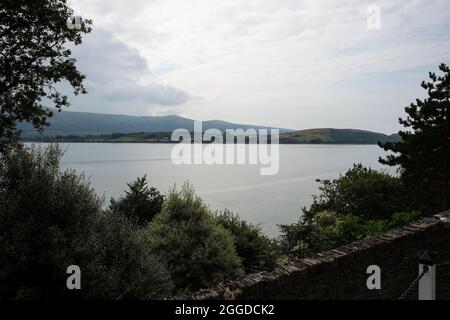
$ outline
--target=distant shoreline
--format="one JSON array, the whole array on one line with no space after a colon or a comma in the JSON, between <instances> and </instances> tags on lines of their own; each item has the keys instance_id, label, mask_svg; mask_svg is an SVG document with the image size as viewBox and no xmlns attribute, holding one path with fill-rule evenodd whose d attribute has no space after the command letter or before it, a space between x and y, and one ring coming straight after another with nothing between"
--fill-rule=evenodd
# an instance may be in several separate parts
<instances>
[{"instance_id":1,"label":"distant shoreline","mask_svg":"<svg viewBox=\"0 0 450 320\"><path fill-rule=\"evenodd\" d=\"M176 144L180 142L172 141L119 141L97 140L83 140L61 139L22 139L22 142L27 143L84 143L88 144L95 143L125 144L127 143L140 144ZM379 142L286 142L280 141L279 144L284 145L377 145ZM212 142L205 141L201 144L207 144ZM240 144L242 143L235 142L235 144ZM192 141L191 144L195 144ZM226 145L226 142L222 143ZM245 144L249 144L247 141ZM270 141L267 143L270 144Z\"/></svg>"},{"instance_id":2,"label":"distant shoreline","mask_svg":"<svg viewBox=\"0 0 450 320\"><path fill-rule=\"evenodd\" d=\"M375 145L379 143L392 142L400 141L400 137L396 134L388 135L380 133L368 131L352 129L340 129L326 128L324 129L311 129L282 133L278 134L279 144L344 144ZM171 141L172 132L139 132L137 133L90 134L82 135L67 134L55 135L25 135L22 140L25 142L61 142L68 143L72 142L77 143L159 143L176 144L180 141ZM270 143L270 133L267 137L267 142L264 137L262 143ZM234 136L234 143L243 143ZM246 144L249 144L249 137L244 135ZM223 138L224 144L227 141L225 133ZM194 135L191 133L191 143L193 143ZM210 141L204 141L206 145Z\"/></svg>"},{"instance_id":3,"label":"distant shoreline","mask_svg":"<svg viewBox=\"0 0 450 320\"><path fill-rule=\"evenodd\" d=\"M116 141L77 141L69 140L71 141L61 140L44 141L38 140L30 140L26 139L21 142L28 143L80 143L91 144L95 143L114 144L176 144L179 142L153 142L131 141L124 142ZM299 143L284 143L280 142L279 145L376 145L379 143L367 143L347 142L349 143L341 142L334 142L312 143L305 143L307 142ZM207 144L209 142L203 142L203 144ZM234 144L239 144L238 142ZM195 143L190 143L193 144Z\"/></svg>"}]
</instances>

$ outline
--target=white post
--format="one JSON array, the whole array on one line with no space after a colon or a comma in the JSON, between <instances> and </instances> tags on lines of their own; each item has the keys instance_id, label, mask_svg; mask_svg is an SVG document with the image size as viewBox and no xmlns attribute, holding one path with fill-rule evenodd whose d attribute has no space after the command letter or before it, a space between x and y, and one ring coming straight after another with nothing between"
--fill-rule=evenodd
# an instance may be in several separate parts
<instances>
[{"instance_id":1,"label":"white post","mask_svg":"<svg viewBox=\"0 0 450 320\"><path fill-rule=\"evenodd\" d=\"M436 267L433 263L430 255L428 251L426 251L419 260L419 275L421 275L424 270L428 269L419 281L419 292L418 294L419 300L435 300L436 284L435 278L436 272Z\"/></svg>"}]
</instances>

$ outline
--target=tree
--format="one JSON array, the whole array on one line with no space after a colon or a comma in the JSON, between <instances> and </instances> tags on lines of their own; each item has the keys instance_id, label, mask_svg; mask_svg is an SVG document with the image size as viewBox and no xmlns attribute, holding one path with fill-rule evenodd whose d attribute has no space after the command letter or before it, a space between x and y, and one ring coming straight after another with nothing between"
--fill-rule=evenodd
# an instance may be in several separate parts
<instances>
[{"instance_id":1,"label":"tree","mask_svg":"<svg viewBox=\"0 0 450 320\"><path fill-rule=\"evenodd\" d=\"M23 148L16 148L0 159L0 299L142 299L167 297L171 292L171 281L164 262L152 251L147 239L125 217L102 211L102 203L83 176L73 171L59 171L60 149L56 146L51 146L44 150ZM82 290L68 290L66 286L66 268L71 265L79 265L82 273Z\"/></svg>"},{"instance_id":2,"label":"tree","mask_svg":"<svg viewBox=\"0 0 450 320\"><path fill-rule=\"evenodd\" d=\"M351 213L360 216L370 218L387 218L394 213L408 210L409 206L409 199L405 191L402 181L397 177L365 167L361 164L356 164L339 178L331 180L316 180L320 183L319 190L322 192L318 195L313 196L313 202L309 209L303 209L306 218L314 218L315 214L324 211L330 211L340 214L346 214Z\"/></svg>"},{"instance_id":3,"label":"tree","mask_svg":"<svg viewBox=\"0 0 450 320\"><path fill-rule=\"evenodd\" d=\"M407 212L395 213L391 217L383 219L370 219L366 217L355 215L350 213L346 214L338 214L334 212L324 211L315 214L313 218L307 219L303 216L297 223L285 225L280 225L280 233L279 243L281 252L290 260L312 256L317 253L329 250L349 243L353 241L370 235L383 233L391 229L405 225L420 218L421 214L417 212Z\"/></svg>"},{"instance_id":4,"label":"tree","mask_svg":"<svg viewBox=\"0 0 450 320\"><path fill-rule=\"evenodd\" d=\"M0 68L1 72L0 81L0 152L6 151L12 144L18 140L19 132L16 126L18 122L30 122L36 129L42 129L47 124L47 118L52 116L53 111L43 105L44 101L47 107L51 105L59 111L64 107L70 106L67 96L60 92L57 84L62 81L67 81L73 89L74 95L86 93L83 83L84 76L78 71L75 65L76 60L72 56L67 44L80 45L82 34L90 32L91 20L81 20L80 28L68 28L67 23L68 19L72 17L73 12L67 5L65 0L1 0L0 5Z\"/></svg>"},{"instance_id":5,"label":"tree","mask_svg":"<svg viewBox=\"0 0 450 320\"><path fill-rule=\"evenodd\" d=\"M400 118L399 123L410 130L398 132L403 141L380 144L384 150L394 152L383 159L379 158L381 163L393 166L400 166L402 178L414 196L416 207L426 211L449 210L450 194L449 190L450 178L449 174L450 166L450 75L450 69L446 64L441 64L438 69L443 74L439 76L432 72L429 73L430 82L423 81L421 85L427 92L428 97L422 100L417 98L415 103L411 103L405 110L408 115L406 119Z\"/></svg>"},{"instance_id":6,"label":"tree","mask_svg":"<svg viewBox=\"0 0 450 320\"><path fill-rule=\"evenodd\" d=\"M164 197L155 187L150 187L149 189L146 175L128 184L129 191L125 191L126 195L118 200L111 199L110 208L111 211L116 213L123 214L131 220L136 222L139 226L144 226L153 219L155 215L159 213L161 210L164 199Z\"/></svg>"},{"instance_id":7,"label":"tree","mask_svg":"<svg viewBox=\"0 0 450 320\"><path fill-rule=\"evenodd\" d=\"M178 290L196 290L238 276L242 274L241 263L235 251L232 235L225 229L217 223L209 209L195 193L190 184L185 184L179 192L174 188L169 191L161 212L152 221L147 228L146 233L156 251L165 257L173 280Z\"/></svg>"},{"instance_id":8,"label":"tree","mask_svg":"<svg viewBox=\"0 0 450 320\"><path fill-rule=\"evenodd\" d=\"M141 229L137 228L135 224L122 215L106 211L98 215L95 224L91 227L92 231L89 238L84 243L83 251L88 260L83 269L83 299L159 299L168 297L172 294L173 284L167 266L162 258L154 252L148 239Z\"/></svg>"},{"instance_id":9,"label":"tree","mask_svg":"<svg viewBox=\"0 0 450 320\"><path fill-rule=\"evenodd\" d=\"M243 267L246 273L251 273L261 271L272 271L276 265L277 259L276 244L264 235L259 227L240 219L238 215L226 210L225 211L216 215L217 222L230 232L233 236L237 255L241 258Z\"/></svg>"}]
</instances>

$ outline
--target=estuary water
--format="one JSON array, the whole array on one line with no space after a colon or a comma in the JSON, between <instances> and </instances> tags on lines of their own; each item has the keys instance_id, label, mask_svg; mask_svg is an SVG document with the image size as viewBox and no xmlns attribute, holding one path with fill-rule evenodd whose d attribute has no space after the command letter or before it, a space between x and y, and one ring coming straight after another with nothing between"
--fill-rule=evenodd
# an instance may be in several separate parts
<instances>
[{"instance_id":1,"label":"estuary water","mask_svg":"<svg viewBox=\"0 0 450 320\"><path fill-rule=\"evenodd\" d=\"M367 166L392 172L393 168L385 167L378 163L378 158L385 155L384 151L376 145L280 145L278 174L270 176L261 176L259 165L175 165L170 158L173 144L103 143L63 143L65 153L62 160L62 167L84 172L99 195L104 197L106 204L113 197L120 197L126 188L126 183L146 173L151 184L164 193L173 185L181 186L185 181L189 181L194 187L198 195L214 210L229 209L239 214L242 218L259 225L267 235L274 237L278 235L278 225L297 221L301 214L301 207L309 205L312 201L312 195L318 192L316 178L336 178L354 164L360 162Z\"/></svg>"}]
</instances>

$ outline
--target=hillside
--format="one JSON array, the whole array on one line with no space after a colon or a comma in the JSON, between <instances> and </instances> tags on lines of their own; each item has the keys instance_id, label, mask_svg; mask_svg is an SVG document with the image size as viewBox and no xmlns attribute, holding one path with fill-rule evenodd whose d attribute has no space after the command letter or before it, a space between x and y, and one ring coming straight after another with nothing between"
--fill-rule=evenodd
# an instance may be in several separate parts
<instances>
[{"instance_id":1,"label":"hillside","mask_svg":"<svg viewBox=\"0 0 450 320\"><path fill-rule=\"evenodd\" d=\"M23 131L24 140L43 141L115 142L146 142L150 143L163 142L170 142L170 136L172 131L179 128L183 128L192 132L194 128L194 120L175 115L154 117L148 116L144 117L124 115L119 115L79 112L66 112L57 112L49 121L51 125L44 130L43 135L39 135L31 125L23 124L18 127ZM340 144L376 144L377 142L398 141L400 137L396 134L390 135L365 130L324 128L295 131L280 128L280 143L285 144ZM259 129L271 129L271 127L239 124L216 120L202 122L203 130L215 128L223 132L227 129L236 129L240 128L246 130L250 128Z\"/></svg>"},{"instance_id":2,"label":"hillside","mask_svg":"<svg viewBox=\"0 0 450 320\"><path fill-rule=\"evenodd\" d=\"M382 133L353 129L343 129L321 128L319 129L313 129L303 130L285 133L280 134L280 143L287 144L321 144L319 143L328 144L375 144L378 142L399 141L400 137L396 134L388 135Z\"/></svg>"},{"instance_id":3,"label":"hillside","mask_svg":"<svg viewBox=\"0 0 450 320\"><path fill-rule=\"evenodd\" d=\"M63 136L74 135L78 136L93 135L108 135L117 133L124 134L140 132L152 133L159 132L171 132L176 129L183 128L193 132L194 120L173 115L165 116L158 116L154 117L150 116L141 117L137 116L104 114L95 113L62 111L64 112L55 112L54 116L49 119L50 126L45 129L44 136L50 137L58 135ZM226 129L271 128L267 127L232 123L218 120L210 120L202 123L204 130L211 128L216 128L222 131ZM22 124L18 127L23 131L23 138L29 138L33 137L38 134L30 124ZM280 132L287 132L292 130L280 128Z\"/></svg>"},{"instance_id":4,"label":"hillside","mask_svg":"<svg viewBox=\"0 0 450 320\"><path fill-rule=\"evenodd\" d=\"M377 142L398 141L400 137L396 134L390 135L362 130L348 129L310 129L286 133L282 133L279 140L281 144L376 144ZM31 141L41 141L80 142L98 142L121 143L125 142L150 143L170 143L171 136L171 132L141 132L137 133L122 133L95 135L62 135L29 137L24 140ZM226 140L224 135L224 142Z\"/></svg>"}]
</instances>

